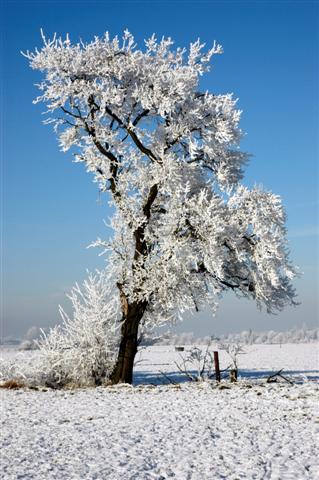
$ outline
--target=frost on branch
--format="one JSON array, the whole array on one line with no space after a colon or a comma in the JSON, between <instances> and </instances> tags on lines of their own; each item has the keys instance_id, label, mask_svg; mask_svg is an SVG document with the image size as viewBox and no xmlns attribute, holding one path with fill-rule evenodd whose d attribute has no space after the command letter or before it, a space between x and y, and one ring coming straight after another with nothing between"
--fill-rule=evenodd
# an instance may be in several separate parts
<instances>
[{"instance_id":1,"label":"frost on branch","mask_svg":"<svg viewBox=\"0 0 319 480\"><path fill-rule=\"evenodd\" d=\"M138 340L142 330L178 317L185 310L199 310L208 303L215 312L220 296L227 290L254 300L270 312L280 311L285 305L294 304L295 293L291 281L296 274L288 258L284 211L279 197L258 188L250 190L240 184L248 155L239 148L242 133L239 126L241 112L236 108L236 101L231 94L218 94L200 91L199 77L208 71L211 58L223 51L216 43L208 50L198 41L192 44L189 50L174 47L171 38L157 40L155 35L145 41L145 50L138 49L131 34L126 30L122 39L107 34L88 43L71 43L70 38L48 40L43 36L44 44L41 50L25 54L32 68L43 72L43 79L39 86L41 94L34 102L45 102L49 115L46 123L52 123L59 136L61 150L74 152L75 161L84 163L101 190L108 192L115 213L111 224L114 231L113 239L95 242L107 252L108 272L117 291L116 296L121 309L122 323L119 353L114 381L131 381L131 370Z\"/></svg>"},{"instance_id":2,"label":"frost on branch","mask_svg":"<svg viewBox=\"0 0 319 480\"><path fill-rule=\"evenodd\" d=\"M98 385L107 379L115 363L119 339L119 311L118 306L112 297L109 280L104 272L91 273L80 288L77 284L68 296L72 304L73 312L70 318L60 306L60 311L63 321L63 325L54 327L47 335L43 333L43 339L39 342L40 354L39 368L42 373L42 383L52 387L60 387L70 384L79 386L88 385Z\"/></svg>"}]
</instances>

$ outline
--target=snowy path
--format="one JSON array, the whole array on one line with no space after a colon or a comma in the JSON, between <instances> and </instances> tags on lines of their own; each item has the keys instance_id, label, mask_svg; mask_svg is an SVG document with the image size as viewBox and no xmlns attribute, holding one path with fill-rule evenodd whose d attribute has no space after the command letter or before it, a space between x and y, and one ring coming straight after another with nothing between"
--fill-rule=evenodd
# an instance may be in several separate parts
<instances>
[{"instance_id":1,"label":"snowy path","mask_svg":"<svg viewBox=\"0 0 319 480\"><path fill-rule=\"evenodd\" d=\"M228 389L221 389L207 383L160 386L124 386L68 391L1 390L1 470L3 479L72 480L162 480L172 478L179 480L257 479L286 480L317 479L319 465L316 438L319 428L317 383L313 381L291 386L287 383L277 384L249 384L244 380ZM159 361L153 350L153 364ZM314 362L308 366L314 371Z\"/></svg>"}]
</instances>

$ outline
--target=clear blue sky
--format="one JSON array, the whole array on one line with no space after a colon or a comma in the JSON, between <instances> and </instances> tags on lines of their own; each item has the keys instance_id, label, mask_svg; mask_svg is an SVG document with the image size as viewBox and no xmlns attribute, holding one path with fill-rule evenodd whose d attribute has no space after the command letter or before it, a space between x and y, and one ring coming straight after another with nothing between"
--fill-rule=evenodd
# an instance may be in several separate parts
<instances>
[{"instance_id":1,"label":"clear blue sky","mask_svg":"<svg viewBox=\"0 0 319 480\"><path fill-rule=\"evenodd\" d=\"M121 34L126 27L134 34L139 45L153 33L173 37L177 46L186 46L199 37L209 45L216 39L224 48L224 54L215 58L214 69L203 79L202 88L218 93L234 92L243 111L242 128L247 132L242 147L254 155L248 168L245 183L250 186L256 183L281 195L287 210L290 246L293 260L305 274L295 283L302 303L297 309L289 309L274 318L258 312L256 306L227 296L222 302L218 315L213 319L206 314L186 321L180 330L194 331L198 335L236 331L251 327L255 329L284 329L306 322L310 327L318 323L318 74L318 3L306 1L191 1L32 1L2 1L1 85L2 89L1 138L3 165L3 264L2 268L4 305L2 309L3 335L20 335L32 325L47 326L59 321L57 305L65 302L64 294L75 282L84 279L86 268L102 267L103 261L96 250L85 247L97 237L107 235L103 222L109 215L106 198L99 199L97 189L82 166L71 163L71 156L60 152L52 128L41 124L43 106L31 104L38 91L33 85L40 79L38 72L33 72L19 52L41 46L40 27L49 37L55 32L63 35L68 32L73 40L87 40L108 30L112 35Z\"/></svg>"}]
</instances>

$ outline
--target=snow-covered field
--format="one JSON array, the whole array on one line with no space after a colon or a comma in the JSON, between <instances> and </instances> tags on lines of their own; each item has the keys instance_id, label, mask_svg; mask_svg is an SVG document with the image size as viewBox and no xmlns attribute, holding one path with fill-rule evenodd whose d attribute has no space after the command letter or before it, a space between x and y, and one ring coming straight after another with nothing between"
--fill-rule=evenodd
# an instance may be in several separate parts
<instances>
[{"instance_id":1,"label":"snow-covered field","mask_svg":"<svg viewBox=\"0 0 319 480\"><path fill-rule=\"evenodd\" d=\"M135 386L122 386L63 391L1 390L1 470L3 479L84 479L137 480L174 478L178 480L253 479L318 479L318 433L319 429L318 394L319 367L318 362L318 344L256 345L245 347L246 354L239 357L240 377L239 383L230 385L226 379L218 387L215 382L187 383L173 362L180 362L179 354L170 346L154 346L141 351L135 370ZM266 376L282 368L295 383L282 382L266 384ZM221 352L221 368L229 364L226 353ZM11 350L2 353L7 359L17 353Z\"/></svg>"}]
</instances>

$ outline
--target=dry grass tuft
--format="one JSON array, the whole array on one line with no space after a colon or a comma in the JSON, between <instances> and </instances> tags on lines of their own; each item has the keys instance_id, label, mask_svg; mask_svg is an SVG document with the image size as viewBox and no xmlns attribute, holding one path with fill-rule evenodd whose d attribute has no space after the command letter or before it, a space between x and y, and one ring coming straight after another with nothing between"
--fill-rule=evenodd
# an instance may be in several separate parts
<instances>
[{"instance_id":1,"label":"dry grass tuft","mask_svg":"<svg viewBox=\"0 0 319 480\"><path fill-rule=\"evenodd\" d=\"M9 389L17 389L24 388L25 386L23 383L15 380L8 380L1 384L0 383L0 388Z\"/></svg>"}]
</instances>

